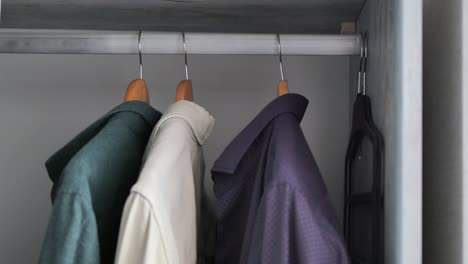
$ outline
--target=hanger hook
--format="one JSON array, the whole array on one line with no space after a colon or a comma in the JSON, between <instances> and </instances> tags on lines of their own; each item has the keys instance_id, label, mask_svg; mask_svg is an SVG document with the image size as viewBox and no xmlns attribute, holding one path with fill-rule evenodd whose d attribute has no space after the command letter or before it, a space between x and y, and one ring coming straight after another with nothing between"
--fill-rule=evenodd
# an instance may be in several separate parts
<instances>
[{"instance_id":1,"label":"hanger hook","mask_svg":"<svg viewBox=\"0 0 468 264\"><path fill-rule=\"evenodd\" d=\"M280 35L278 32L276 35L278 44L279 54L280 71L281 75L281 80L284 80L284 75L282 59L282 49Z\"/></svg>"},{"instance_id":2,"label":"hanger hook","mask_svg":"<svg viewBox=\"0 0 468 264\"><path fill-rule=\"evenodd\" d=\"M361 37L360 53L359 64L358 72L357 87L357 94L360 94L361 92L361 79L363 62L364 52L364 46L363 42L364 42L363 38Z\"/></svg>"},{"instance_id":3,"label":"hanger hook","mask_svg":"<svg viewBox=\"0 0 468 264\"><path fill-rule=\"evenodd\" d=\"M363 40L364 44L363 45L363 61L363 77L362 75L363 81L362 80L363 89L363 94L366 95L367 85L367 71L368 47L368 39L367 32L365 32L363 36Z\"/></svg>"},{"instance_id":4,"label":"hanger hook","mask_svg":"<svg viewBox=\"0 0 468 264\"><path fill-rule=\"evenodd\" d=\"M367 63L368 49L367 32L363 34L362 33L361 40L360 55L360 59L358 77L358 89L357 93L360 94L362 93L364 96L366 93L366 79Z\"/></svg>"},{"instance_id":5,"label":"hanger hook","mask_svg":"<svg viewBox=\"0 0 468 264\"><path fill-rule=\"evenodd\" d=\"M143 79L143 64L141 48L141 38L142 32L143 31L139 30L138 35L138 45L139 61L139 69L140 79Z\"/></svg>"},{"instance_id":6,"label":"hanger hook","mask_svg":"<svg viewBox=\"0 0 468 264\"><path fill-rule=\"evenodd\" d=\"M186 41L185 32L182 32L183 44L184 53L185 67L186 80L189 80L188 65L187 53L186 46Z\"/></svg>"}]
</instances>

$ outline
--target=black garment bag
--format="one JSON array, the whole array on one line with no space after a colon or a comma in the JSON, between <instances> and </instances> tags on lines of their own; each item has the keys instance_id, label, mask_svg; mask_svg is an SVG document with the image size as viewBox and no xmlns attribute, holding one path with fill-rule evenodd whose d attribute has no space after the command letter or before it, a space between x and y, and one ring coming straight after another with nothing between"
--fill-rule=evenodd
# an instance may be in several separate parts
<instances>
[{"instance_id":1,"label":"black garment bag","mask_svg":"<svg viewBox=\"0 0 468 264\"><path fill-rule=\"evenodd\" d=\"M373 121L370 100L369 96L362 94L357 94L356 100L354 104L352 129L346 155L345 172L345 197L344 220L344 230L350 256L353 264L383 264L384 240L383 226L384 224L384 186L383 168L384 162L384 139ZM362 152L365 147L369 150L364 161L361 157ZM359 173L355 172L356 167L362 169ZM359 161L362 167L357 167Z\"/></svg>"}]
</instances>

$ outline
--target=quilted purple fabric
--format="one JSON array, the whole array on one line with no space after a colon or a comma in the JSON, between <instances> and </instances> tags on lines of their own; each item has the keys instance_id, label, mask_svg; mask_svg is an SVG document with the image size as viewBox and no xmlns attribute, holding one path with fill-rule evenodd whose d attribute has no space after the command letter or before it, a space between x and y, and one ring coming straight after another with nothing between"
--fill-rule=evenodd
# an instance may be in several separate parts
<instances>
[{"instance_id":1,"label":"quilted purple fabric","mask_svg":"<svg viewBox=\"0 0 468 264\"><path fill-rule=\"evenodd\" d=\"M287 94L277 98L264 108L259 114L233 141L225 150L215 163L212 173L217 204L218 221L215 263L224 264L276 263L287 264L344 264L349 263L344 241L338 228L335 213L330 203L324 182L301 129L300 124L308 103L307 99L298 94Z\"/></svg>"}]
</instances>

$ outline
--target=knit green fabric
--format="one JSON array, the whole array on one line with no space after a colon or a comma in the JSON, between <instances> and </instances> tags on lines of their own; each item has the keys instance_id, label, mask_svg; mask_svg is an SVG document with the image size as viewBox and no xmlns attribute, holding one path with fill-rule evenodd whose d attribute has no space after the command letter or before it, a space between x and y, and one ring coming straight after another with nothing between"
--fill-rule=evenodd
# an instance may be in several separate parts
<instances>
[{"instance_id":1,"label":"knit green fabric","mask_svg":"<svg viewBox=\"0 0 468 264\"><path fill-rule=\"evenodd\" d=\"M53 206L45 238L42 247L39 263L48 264L76 264L113 263L117 242L121 216L126 199L138 176L144 151L153 128L161 116L159 112L144 102L132 101L120 105L92 124L56 153L45 163L50 177L53 182L52 195Z\"/></svg>"}]
</instances>

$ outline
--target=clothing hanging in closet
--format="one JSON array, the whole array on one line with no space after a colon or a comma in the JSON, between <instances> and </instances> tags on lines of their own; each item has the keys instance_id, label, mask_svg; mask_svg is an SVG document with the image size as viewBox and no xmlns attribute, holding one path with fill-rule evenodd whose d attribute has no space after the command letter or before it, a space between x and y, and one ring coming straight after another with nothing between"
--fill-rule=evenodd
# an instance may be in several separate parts
<instances>
[{"instance_id":1,"label":"clothing hanging in closet","mask_svg":"<svg viewBox=\"0 0 468 264\"><path fill-rule=\"evenodd\" d=\"M213 128L214 119L203 107L185 100L174 102L163 116L146 103L135 101L124 103L93 124L52 157L46 164L54 182L53 195L54 206L42 252L40 263L113 263L133 263L201 264L208 263L232 264L257 263L301 264L310 263L327 264L331 263L348 264L346 249L322 178L300 127L308 102L302 95L285 94L272 101L260 113L228 146L215 163L212 171L217 202L217 221L209 209L203 186L204 164L202 146Z\"/></svg>"},{"instance_id":2,"label":"clothing hanging in closet","mask_svg":"<svg viewBox=\"0 0 468 264\"><path fill-rule=\"evenodd\" d=\"M285 94L275 99L260 112L257 116L229 145L217 160L212 170L217 206L218 221L216 247L216 263L221 264L279 263L284 264L314 263L319 264L344 264L349 262L344 241L337 224L335 213L329 200L325 185L300 127L308 102L306 98L297 94Z\"/></svg>"},{"instance_id":3,"label":"clothing hanging in closet","mask_svg":"<svg viewBox=\"0 0 468 264\"><path fill-rule=\"evenodd\" d=\"M53 183L52 197L53 207L41 253L39 263L48 264L72 264L81 263L86 264L113 263L117 243L121 214L130 189L137 179L143 154L149 137L154 126L162 114L144 102L132 101L120 105L98 120L82 132L51 157L46 163L49 175Z\"/></svg>"},{"instance_id":4,"label":"clothing hanging in closet","mask_svg":"<svg viewBox=\"0 0 468 264\"><path fill-rule=\"evenodd\" d=\"M122 264L133 263L141 264L204 263L212 263L213 258L215 229L216 223L214 214L207 210L207 201L205 201L204 179L205 167L202 146L210 134L214 124L214 118L202 107L192 102L181 100L172 104L157 124L150 138L143 161L142 170L137 182L132 188L123 213L119 237L119 243L116 255L116 263ZM198 246L198 261L197 258L197 244Z\"/></svg>"}]
</instances>

